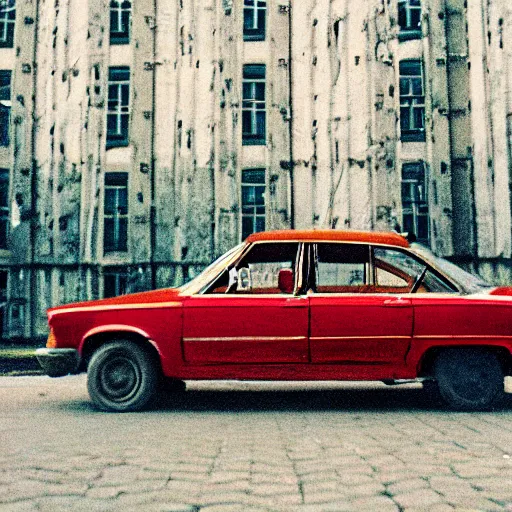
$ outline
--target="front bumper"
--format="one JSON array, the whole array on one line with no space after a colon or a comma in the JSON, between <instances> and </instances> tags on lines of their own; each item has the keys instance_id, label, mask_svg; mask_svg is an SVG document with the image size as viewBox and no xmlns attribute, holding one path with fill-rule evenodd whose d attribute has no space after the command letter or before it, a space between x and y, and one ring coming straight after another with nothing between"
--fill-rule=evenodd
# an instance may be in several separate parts
<instances>
[{"instance_id":1,"label":"front bumper","mask_svg":"<svg viewBox=\"0 0 512 512\"><path fill-rule=\"evenodd\" d=\"M64 348L41 348L36 350L35 354L38 361L44 372L51 377L60 377L71 373L75 373L78 369L80 361L80 357L78 352L76 349Z\"/></svg>"}]
</instances>

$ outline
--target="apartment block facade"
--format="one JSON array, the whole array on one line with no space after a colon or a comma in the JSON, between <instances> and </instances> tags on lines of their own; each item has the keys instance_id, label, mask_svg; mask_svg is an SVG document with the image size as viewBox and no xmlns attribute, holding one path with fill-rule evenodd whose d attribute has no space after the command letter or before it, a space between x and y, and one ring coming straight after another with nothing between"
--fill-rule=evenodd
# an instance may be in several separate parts
<instances>
[{"instance_id":1,"label":"apartment block facade","mask_svg":"<svg viewBox=\"0 0 512 512\"><path fill-rule=\"evenodd\" d=\"M46 334L46 309L52 305L180 284L217 256L256 230L290 228L366 229L411 231L438 254L464 263L494 282L512 282L511 170L512 166L512 8L507 0L39 0L0 0L0 332L3 339L31 338Z\"/></svg>"}]
</instances>

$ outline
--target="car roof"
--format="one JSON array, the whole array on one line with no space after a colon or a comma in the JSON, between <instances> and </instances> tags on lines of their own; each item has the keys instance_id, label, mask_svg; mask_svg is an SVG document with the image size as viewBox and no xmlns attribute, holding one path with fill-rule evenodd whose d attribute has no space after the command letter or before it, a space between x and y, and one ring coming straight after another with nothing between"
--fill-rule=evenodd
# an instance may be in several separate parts
<instances>
[{"instance_id":1,"label":"car roof","mask_svg":"<svg viewBox=\"0 0 512 512\"><path fill-rule=\"evenodd\" d=\"M312 242L329 241L352 242L378 244L402 247L409 247L409 243L405 237L393 232L379 232L348 230L314 230L288 230L270 231L255 233L249 236L246 241L250 243L262 241L297 241Z\"/></svg>"}]
</instances>

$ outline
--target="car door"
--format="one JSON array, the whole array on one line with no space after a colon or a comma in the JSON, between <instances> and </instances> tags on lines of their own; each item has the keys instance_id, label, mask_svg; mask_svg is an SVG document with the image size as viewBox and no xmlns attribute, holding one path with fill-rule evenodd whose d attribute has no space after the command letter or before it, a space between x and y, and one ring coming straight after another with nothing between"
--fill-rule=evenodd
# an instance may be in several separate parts
<instances>
[{"instance_id":1,"label":"car door","mask_svg":"<svg viewBox=\"0 0 512 512\"><path fill-rule=\"evenodd\" d=\"M239 262L224 270L203 293L192 296L184 302L183 348L185 361L194 364L300 363L308 361L308 298L304 295L297 295L303 260L303 247L297 242L283 243L254 243ZM292 288L286 292L279 288L279 274L284 268L293 276Z\"/></svg>"},{"instance_id":2,"label":"car door","mask_svg":"<svg viewBox=\"0 0 512 512\"><path fill-rule=\"evenodd\" d=\"M311 320L310 333L311 362L316 363L336 363L354 366L386 367L381 378L389 377L389 367L405 365L405 358L411 342L413 325L413 311L409 295L414 279L420 269L414 266L406 271L395 268L386 248L373 248L367 244L353 243L319 243L316 247L315 284L310 295ZM378 369L374 369L374 377L379 378Z\"/></svg>"}]
</instances>

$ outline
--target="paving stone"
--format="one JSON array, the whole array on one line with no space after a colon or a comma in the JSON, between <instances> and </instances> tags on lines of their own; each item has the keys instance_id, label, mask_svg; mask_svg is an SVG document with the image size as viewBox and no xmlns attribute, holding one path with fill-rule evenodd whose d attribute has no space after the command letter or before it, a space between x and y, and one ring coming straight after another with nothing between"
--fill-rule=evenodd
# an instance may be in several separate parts
<instances>
[{"instance_id":1,"label":"paving stone","mask_svg":"<svg viewBox=\"0 0 512 512\"><path fill-rule=\"evenodd\" d=\"M361 498L351 501L351 505L355 511L365 511L372 512L376 511L383 512L398 512L399 508L394 501L389 498L384 496L376 496L372 497Z\"/></svg>"},{"instance_id":2,"label":"paving stone","mask_svg":"<svg viewBox=\"0 0 512 512\"><path fill-rule=\"evenodd\" d=\"M405 508L410 507L424 508L443 501L442 497L437 493L430 489L419 489L394 496L393 498L400 506Z\"/></svg>"},{"instance_id":3,"label":"paving stone","mask_svg":"<svg viewBox=\"0 0 512 512\"><path fill-rule=\"evenodd\" d=\"M400 481L387 486L387 490L390 494L394 495L406 493L413 490L430 487L429 486L428 482L424 479L413 478Z\"/></svg>"},{"instance_id":4,"label":"paving stone","mask_svg":"<svg viewBox=\"0 0 512 512\"><path fill-rule=\"evenodd\" d=\"M317 504L328 503L346 500L346 496L343 492L339 491L322 491L318 492L314 492L308 493L304 492L304 503L313 504Z\"/></svg>"},{"instance_id":5,"label":"paving stone","mask_svg":"<svg viewBox=\"0 0 512 512\"><path fill-rule=\"evenodd\" d=\"M251 476L250 471L214 471L210 476L210 481L215 482L229 482L241 480L246 479L248 480Z\"/></svg>"}]
</instances>

